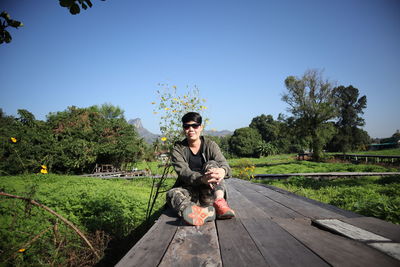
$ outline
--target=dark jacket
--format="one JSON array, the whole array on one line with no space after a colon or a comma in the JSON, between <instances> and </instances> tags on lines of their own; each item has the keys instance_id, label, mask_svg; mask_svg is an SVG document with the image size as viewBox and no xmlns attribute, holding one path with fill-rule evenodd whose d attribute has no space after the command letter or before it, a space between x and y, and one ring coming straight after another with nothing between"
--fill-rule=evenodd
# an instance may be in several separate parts
<instances>
[{"instance_id":1,"label":"dark jacket","mask_svg":"<svg viewBox=\"0 0 400 267\"><path fill-rule=\"evenodd\" d=\"M176 142L172 152L172 164L174 168L178 175L178 179L174 186L174 187L185 186L197 186L202 184L201 179L203 175L202 173L193 171L189 168L189 162L190 150L187 139L182 140L184 141ZM218 145L213 141L202 136L201 135L202 145L202 150L201 154L205 162L212 160L216 161L220 167L224 169L226 174L224 179L231 177L231 170L229 166Z\"/></svg>"}]
</instances>

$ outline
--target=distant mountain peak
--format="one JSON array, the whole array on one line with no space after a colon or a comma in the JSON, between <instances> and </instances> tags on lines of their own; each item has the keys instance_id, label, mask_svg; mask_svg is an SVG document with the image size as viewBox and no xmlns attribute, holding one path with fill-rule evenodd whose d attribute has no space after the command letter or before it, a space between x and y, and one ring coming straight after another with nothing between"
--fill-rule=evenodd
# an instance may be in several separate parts
<instances>
[{"instance_id":1,"label":"distant mountain peak","mask_svg":"<svg viewBox=\"0 0 400 267\"><path fill-rule=\"evenodd\" d=\"M128 123L134 126L138 129L143 129L143 127L142 122L140 118L134 118L136 119L132 119L128 121Z\"/></svg>"},{"instance_id":2,"label":"distant mountain peak","mask_svg":"<svg viewBox=\"0 0 400 267\"><path fill-rule=\"evenodd\" d=\"M142 122L140 118L135 118L137 119L132 119L127 122L132 125L136 128L136 129L140 137L142 137L146 142L150 144L154 142L159 136L150 132L150 131L143 127L143 126Z\"/></svg>"}]
</instances>

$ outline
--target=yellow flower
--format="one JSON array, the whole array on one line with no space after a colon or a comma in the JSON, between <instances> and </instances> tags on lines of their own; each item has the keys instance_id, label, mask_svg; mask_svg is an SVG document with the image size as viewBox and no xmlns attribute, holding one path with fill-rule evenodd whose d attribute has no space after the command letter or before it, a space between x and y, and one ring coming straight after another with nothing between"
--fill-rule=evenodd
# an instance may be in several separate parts
<instances>
[{"instance_id":1,"label":"yellow flower","mask_svg":"<svg viewBox=\"0 0 400 267\"><path fill-rule=\"evenodd\" d=\"M177 86L174 85L173 88L176 89L177 89Z\"/></svg>"},{"instance_id":2,"label":"yellow flower","mask_svg":"<svg viewBox=\"0 0 400 267\"><path fill-rule=\"evenodd\" d=\"M45 174L49 173L48 172L47 167L46 165L41 165L41 169L40 173Z\"/></svg>"},{"instance_id":3,"label":"yellow flower","mask_svg":"<svg viewBox=\"0 0 400 267\"><path fill-rule=\"evenodd\" d=\"M153 105L157 103L155 102L151 102L152 105L153 103Z\"/></svg>"},{"instance_id":4,"label":"yellow flower","mask_svg":"<svg viewBox=\"0 0 400 267\"><path fill-rule=\"evenodd\" d=\"M168 108L165 108L166 111L170 110L170 108L166 107Z\"/></svg>"},{"instance_id":5,"label":"yellow flower","mask_svg":"<svg viewBox=\"0 0 400 267\"><path fill-rule=\"evenodd\" d=\"M17 251L21 253L27 250L24 248L22 248Z\"/></svg>"},{"instance_id":6,"label":"yellow flower","mask_svg":"<svg viewBox=\"0 0 400 267\"><path fill-rule=\"evenodd\" d=\"M16 143L17 141L18 140L14 137L12 137L10 138L13 143Z\"/></svg>"},{"instance_id":7,"label":"yellow flower","mask_svg":"<svg viewBox=\"0 0 400 267\"><path fill-rule=\"evenodd\" d=\"M205 110L206 109L208 108L205 106L200 106L200 108Z\"/></svg>"},{"instance_id":8,"label":"yellow flower","mask_svg":"<svg viewBox=\"0 0 400 267\"><path fill-rule=\"evenodd\" d=\"M178 111L176 110L171 111L174 113L175 113Z\"/></svg>"},{"instance_id":9,"label":"yellow flower","mask_svg":"<svg viewBox=\"0 0 400 267\"><path fill-rule=\"evenodd\" d=\"M161 140L162 141L164 142L168 139L166 137L162 137Z\"/></svg>"}]
</instances>

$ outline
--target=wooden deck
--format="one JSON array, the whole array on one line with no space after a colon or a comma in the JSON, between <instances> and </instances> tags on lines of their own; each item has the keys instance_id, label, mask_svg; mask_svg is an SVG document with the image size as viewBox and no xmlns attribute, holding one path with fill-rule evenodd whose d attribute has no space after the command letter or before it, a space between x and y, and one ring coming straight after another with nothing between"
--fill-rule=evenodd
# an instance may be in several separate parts
<instances>
[{"instance_id":1,"label":"wooden deck","mask_svg":"<svg viewBox=\"0 0 400 267\"><path fill-rule=\"evenodd\" d=\"M137 266L259 266L394 266L400 266L400 226L377 219L363 216L293 194L280 189L232 178L227 180L229 204L236 211L237 217L233 219L210 222L200 227L188 226L167 210L146 234L120 261L116 266L120 267Z\"/></svg>"}]
</instances>

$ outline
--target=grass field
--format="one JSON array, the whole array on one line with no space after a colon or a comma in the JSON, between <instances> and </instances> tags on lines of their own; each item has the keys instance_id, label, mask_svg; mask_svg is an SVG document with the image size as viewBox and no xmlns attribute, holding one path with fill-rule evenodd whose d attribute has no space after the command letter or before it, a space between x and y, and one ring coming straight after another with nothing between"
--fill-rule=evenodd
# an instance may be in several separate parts
<instances>
[{"instance_id":1,"label":"grass field","mask_svg":"<svg viewBox=\"0 0 400 267\"><path fill-rule=\"evenodd\" d=\"M57 175L35 175L8 176L0 177L0 189L4 192L33 199L47 206L70 221L87 235L100 255L102 254L110 238L123 239L128 237L135 229L143 224L153 179L145 178L140 178L132 180L106 179ZM30 205L23 201L0 196L0 262L7 263L11 266L41 266L45 265L76 266L88 264L92 264L96 261L87 246L77 235L54 216L35 206ZM165 204L165 192L159 196L153 212L157 210ZM163 190L169 189L176 180L167 179Z\"/></svg>"},{"instance_id":2,"label":"grass field","mask_svg":"<svg viewBox=\"0 0 400 267\"><path fill-rule=\"evenodd\" d=\"M398 149L390 149L382 150L366 151L362 151L350 152L347 154L355 154L372 155L376 155L393 156L400 156L400 148L396 148Z\"/></svg>"},{"instance_id":3,"label":"grass field","mask_svg":"<svg viewBox=\"0 0 400 267\"><path fill-rule=\"evenodd\" d=\"M400 176L391 176L389 177L373 177L351 178L344 178L332 180L316 180L307 178L297 177L291 178L287 180L280 180L258 181L256 182L272 185L315 200L329 204L367 216L372 216L398 224L400 224Z\"/></svg>"},{"instance_id":4,"label":"grass field","mask_svg":"<svg viewBox=\"0 0 400 267\"><path fill-rule=\"evenodd\" d=\"M389 172L398 171L398 168L391 166L387 166L371 164L358 164L334 162L321 162L303 161L296 160L296 155L292 154L280 155L261 158L252 158L230 159L229 162L233 171L233 176L238 177L241 171L245 168L250 166L254 166L253 174L273 174L296 173L305 173L328 172Z\"/></svg>"}]
</instances>

